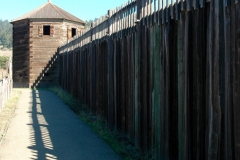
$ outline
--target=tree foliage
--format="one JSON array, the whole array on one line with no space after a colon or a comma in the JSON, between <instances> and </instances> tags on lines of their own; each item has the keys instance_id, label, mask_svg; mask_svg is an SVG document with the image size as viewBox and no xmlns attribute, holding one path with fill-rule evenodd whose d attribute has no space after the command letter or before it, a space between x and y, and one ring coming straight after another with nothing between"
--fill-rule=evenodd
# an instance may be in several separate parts
<instances>
[{"instance_id":1,"label":"tree foliage","mask_svg":"<svg viewBox=\"0 0 240 160\"><path fill-rule=\"evenodd\" d=\"M3 21L3 20L0 19L0 46L3 46L5 48L12 48L12 26L8 21L8 20Z\"/></svg>"},{"instance_id":2,"label":"tree foliage","mask_svg":"<svg viewBox=\"0 0 240 160\"><path fill-rule=\"evenodd\" d=\"M95 20L86 20L85 23L86 23L85 28L86 29L90 28L91 24L92 23L97 21L99 19L97 18L93 19Z\"/></svg>"},{"instance_id":3,"label":"tree foliage","mask_svg":"<svg viewBox=\"0 0 240 160\"><path fill-rule=\"evenodd\" d=\"M5 69L6 69L6 65L9 59L9 57L5 56L0 56L0 68Z\"/></svg>"}]
</instances>

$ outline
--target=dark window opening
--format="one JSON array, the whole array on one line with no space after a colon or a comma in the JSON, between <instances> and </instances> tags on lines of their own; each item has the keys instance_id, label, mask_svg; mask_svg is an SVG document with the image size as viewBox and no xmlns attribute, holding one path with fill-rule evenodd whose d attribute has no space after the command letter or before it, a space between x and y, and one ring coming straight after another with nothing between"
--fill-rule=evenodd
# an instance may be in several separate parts
<instances>
[{"instance_id":1,"label":"dark window opening","mask_svg":"<svg viewBox=\"0 0 240 160\"><path fill-rule=\"evenodd\" d=\"M43 35L50 35L50 26L43 26Z\"/></svg>"},{"instance_id":2,"label":"dark window opening","mask_svg":"<svg viewBox=\"0 0 240 160\"><path fill-rule=\"evenodd\" d=\"M72 36L73 38L76 34L76 28L72 28Z\"/></svg>"}]
</instances>

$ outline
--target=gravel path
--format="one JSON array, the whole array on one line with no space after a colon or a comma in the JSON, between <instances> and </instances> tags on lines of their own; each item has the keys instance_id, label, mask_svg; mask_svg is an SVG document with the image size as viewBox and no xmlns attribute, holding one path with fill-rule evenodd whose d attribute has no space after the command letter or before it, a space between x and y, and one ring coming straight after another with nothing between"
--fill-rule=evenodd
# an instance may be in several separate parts
<instances>
[{"instance_id":1,"label":"gravel path","mask_svg":"<svg viewBox=\"0 0 240 160\"><path fill-rule=\"evenodd\" d=\"M37 90L23 89L15 114L10 124L6 135L0 145L0 160L30 160L34 159L41 160L57 160L55 159L64 160L116 160L121 159L100 137L81 121L77 117L64 103L64 102L53 93L49 91Z\"/></svg>"}]
</instances>

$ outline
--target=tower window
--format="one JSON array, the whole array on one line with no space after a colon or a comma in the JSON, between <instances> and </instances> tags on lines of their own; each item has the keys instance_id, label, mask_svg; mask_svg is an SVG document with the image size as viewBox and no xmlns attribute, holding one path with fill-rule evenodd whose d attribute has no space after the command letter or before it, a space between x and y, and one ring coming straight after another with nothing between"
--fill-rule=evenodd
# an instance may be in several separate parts
<instances>
[{"instance_id":1,"label":"tower window","mask_svg":"<svg viewBox=\"0 0 240 160\"><path fill-rule=\"evenodd\" d=\"M73 38L76 34L76 28L72 28L72 36Z\"/></svg>"},{"instance_id":2,"label":"tower window","mask_svg":"<svg viewBox=\"0 0 240 160\"><path fill-rule=\"evenodd\" d=\"M49 25L47 26L43 26L43 35L50 35L50 26Z\"/></svg>"}]
</instances>

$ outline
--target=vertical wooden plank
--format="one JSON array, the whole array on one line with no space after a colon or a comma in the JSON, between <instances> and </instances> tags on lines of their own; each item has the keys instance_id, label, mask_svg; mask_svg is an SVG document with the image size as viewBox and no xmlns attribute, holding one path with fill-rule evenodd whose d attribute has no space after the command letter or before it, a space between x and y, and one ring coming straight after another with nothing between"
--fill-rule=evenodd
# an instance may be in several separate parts
<instances>
[{"instance_id":1,"label":"vertical wooden plank","mask_svg":"<svg viewBox=\"0 0 240 160\"><path fill-rule=\"evenodd\" d=\"M144 26L143 34L144 36L145 37L143 42L144 48L142 55L143 57L142 74L142 94L143 98L142 100L143 108L142 112L143 116L143 126L142 130L143 134L143 149L146 150L148 149L148 135L150 127L149 128L148 119L149 118L148 116L149 112L148 111L149 108L148 107L148 87L148 59L149 61L148 52L148 27L146 26Z\"/></svg>"},{"instance_id":2,"label":"vertical wooden plank","mask_svg":"<svg viewBox=\"0 0 240 160\"><path fill-rule=\"evenodd\" d=\"M125 75L125 100L126 104L125 102L126 110L126 135L130 140L130 133L131 127L130 129L131 123L131 114L130 97L130 79L131 69L129 65L130 55L129 36L128 34L124 40L125 42L124 55L125 53L125 61L124 59L125 63L124 73Z\"/></svg>"},{"instance_id":3,"label":"vertical wooden plank","mask_svg":"<svg viewBox=\"0 0 240 160\"><path fill-rule=\"evenodd\" d=\"M218 121L218 111L215 105L217 102L216 103L217 98L216 96L219 96L219 94L214 95L217 89L216 83L217 84L219 83L215 81L217 78L215 65L217 65L216 58L217 60L218 49L215 48L215 44L213 40L214 32L213 28L214 26L213 19L214 13L214 9L213 7L214 1L211 1L211 5L209 6L208 4L208 29L207 34L208 32L207 43L207 69L206 67L207 73L207 90L206 95L207 99L206 103L207 109L206 107L207 116L207 120L206 141L206 156L205 158L209 159L216 158L218 151L218 130L219 126ZM217 53L212 54L214 53L212 52L217 52Z\"/></svg>"},{"instance_id":4,"label":"vertical wooden plank","mask_svg":"<svg viewBox=\"0 0 240 160\"><path fill-rule=\"evenodd\" d=\"M171 0L170 3L170 13L171 19L174 19L174 0Z\"/></svg>"},{"instance_id":5,"label":"vertical wooden plank","mask_svg":"<svg viewBox=\"0 0 240 160\"><path fill-rule=\"evenodd\" d=\"M203 140L205 136L204 134L205 132L205 97L205 71L206 71L205 67L206 61L205 62L206 57L205 56L206 42L204 41L206 33L205 28L206 21L205 20L205 10L203 9L199 9L201 10L197 10L193 11L193 18L196 20L193 20L192 42L193 46L192 67L191 74L193 75L192 82L191 93L192 91L192 97L193 101L190 100L191 106L192 106L191 111L191 129L192 137L191 139L192 159L204 159L205 151L205 145ZM203 46L201 47L198 46Z\"/></svg>"},{"instance_id":6,"label":"vertical wooden plank","mask_svg":"<svg viewBox=\"0 0 240 160\"><path fill-rule=\"evenodd\" d=\"M107 41L104 41L104 51L103 49L104 55L104 69L105 73L104 78L104 85L103 89L105 97L104 104L104 119L105 117L108 121L110 117L109 116L109 111L110 113L109 108L110 110L109 106L109 102L108 104L109 100L110 102L109 97L110 99L109 92L110 89L109 88L110 86L108 78L109 73L108 72L109 63L108 62L108 53L109 55L108 45ZM112 107L111 109L111 115L112 113ZM108 88L107 90L105 89ZM111 44L111 41L110 42ZM112 46L111 47L112 49ZM112 64L112 61L111 62Z\"/></svg>"},{"instance_id":7,"label":"vertical wooden plank","mask_svg":"<svg viewBox=\"0 0 240 160\"><path fill-rule=\"evenodd\" d=\"M189 33L190 17L190 12L184 12L185 16L184 33L184 42L183 47L184 51L183 56L183 60L184 66L183 64L184 74L183 80L184 88L184 94L183 92L184 100L183 108L184 122L184 147L185 151L184 152L186 159L191 159L191 157L190 157L192 153L191 152L189 144L190 142L190 127L189 122L190 124L189 109L190 111L189 104L189 71L190 67L189 63L190 63L189 57L190 55L189 51L190 41L189 37L190 31Z\"/></svg>"},{"instance_id":8,"label":"vertical wooden plank","mask_svg":"<svg viewBox=\"0 0 240 160\"><path fill-rule=\"evenodd\" d=\"M121 53L120 51L121 57L121 131L124 135L126 132L126 112L125 114L126 110L126 101L125 96L126 98L125 92L126 94L125 88L126 90L125 85L126 81L125 80L125 76L126 76L124 72L125 70L125 56L126 56L124 51L125 47L125 42L124 44L125 40L124 42L125 37L122 37L124 38L120 40L121 48Z\"/></svg>"},{"instance_id":9,"label":"vertical wooden plank","mask_svg":"<svg viewBox=\"0 0 240 160\"><path fill-rule=\"evenodd\" d=\"M142 0L142 19L143 25L146 25L146 18L145 20L146 14L146 0Z\"/></svg>"},{"instance_id":10,"label":"vertical wooden plank","mask_svg":"<svg viewBox=\"0 0 240 160\"><path fill-rule=\"evenodd\" d=\"M212 122L209 122L209 118L213 117L212 116L212 79L212 56L211 52L212 48L212 29L211 31L212 25L212 14L210 10L210 6L208 3L207 8L207 52L206 75L206 143L205 150L206 148L205 155L205 159L209 159L209 138L210 128L212 128L210 123Z\"/></svg>"},{"instance_id":11,"label":"vertical wooden plank","mask_svg":"<svg viewBox=\"0 0 240 160\"><path fill-rule=\"evenodd\" d=\"M164 25L164 31L163 35L164 37L163 41L164 41L165 66L165 106L164 113L165 121L164 128L165 134L164 132L165 142L165 158L168 159L169 159L170 155L169 140L169 130L170 132L169 124L170 118L169 120L170 100L170 64L170 58L169 53L170 55L170 50L169 37L170 23L168 23ZM169 8L166 8L168 13L169 9Z\"/></svg>"},{"instance_id":12,"label":"vertical wooden plank","mask_svg":"<svg viewBox=\"0 0 240 160\"><path fill-rule=\"evenodd\" d=\"M209 88L209 92L208 90L209 98L207 103L208 105L208 122L209 126L208 127L208 134L207 138L208 144L208 149L207 153L208 153L206 158L211 159L215 159L218 157L219 151L219 142L220 136L219 138L220 133L221 115L220 101L219 92L219 12L218 7L219 9L219 2L216 0L214 0L210 2L210 18L208 24L209 22L209 34L208 61L208 69L207 67L208 72L209 80L208 78Z\"/></svg>"},{"instance_id":13,"label":"vertical wooden plank","mask_svg":"<svg viewBox=\"0 0 240 160\"><path fill-rule=\"evenodd\" d=\"M158 21L158 25L162 24L162 0L158 0L158 12L157 10L158 14L157 13L158 18L157 16Z\"/></svg>"},{"instance_id":14,"label":"vertical wooden plank","mask_svg":"<svg viewBox=\"0 0 240 160\"><path fill-rule=\"evenodd\" d=\"M188 37L189 37L188 33L189 29L189 14L188 12L184 12L181 16L181 20L179 24L178 45L178 92L179 96L178 103L178 130L179 142L178 140L179 146L179 160L189 159L189 153L190 155L189 146L189 103L188 99L189 93L188 95L189 89L189 59L188 61L189 55L189 51L188 47L189 47L188 43L189 41Z\"/></svg>"},{"instance_id":15,"label":"vertical wooden plank","mask_svg":"<svg viewBox=\"0 0 240 160\"><path fill-rule=\"evenodd\" d=\"M137 3L137 19L140 20L140 19L142 16L141 17L142 13L142 0L138 0L136 1Z\"/></svg>"},{"instance_id":16,"label":"vertical wooden plank","mask_svg":"<svg viewBox=\"0 0 240 160\"><path fill-rule=\"evenodd\" d=\"M97 114L99 109L99 97L101 96L99 90L99 80L100 82L99 77L99 65L100 61L99 54L99 45L98 42L95 46L96 51L95 52L96 68L95 66L96 70L96 95L99 95L97 96L96 97L95 111L96 110L95 114Z\"/></svg>"},{"instance_id":17,"label":"vertical wooden plank","mask_svg":"<svg viewBox=\"0 0 240 160\"><path fill-rule=\"evenodd\" d=\"M186 0L181 0L181 11L184 12L187 10L187 6L185 5L187 5Z\"/></svg>"},{"instance_id":18,"label":"vertical wooden plank","mask_svg":"<svg viewBox=\"0 0 240 160\"><path fill-rule=\"evenodd\" d=\"M139 48L138 59L139 62L138 67L139 72L138 75L139 78L137 79L139 80L138 83L138 110L139 118L138 127L139 131L138 135L139 141L139 147L142 148L143 148L143 122L142 122L144 118L142 113L144 109L144 104L142 102L143 98L142 91L143 93L142 88L143 79L142 77L143 63L144 45L144 34L145 30L144 25L140 25L139 34L139 40L138 44Z\"/></svg>"},{"instance_id":19,"label":"vertical wooden plank","mask_svg":"<svg viewBox=\"0 0 240 160\"><path fill-rule=\"evenodd\" d=\"M174 11L175 13L175 19L178 20L180 19L180 12L181 0L176 0Z\"/></svg>"},{"instance_id":20,"label":"vertical wooden plank","mask_svg":"<svg viewBox=\"0 0 240 160\"><path fill-rule=\"evenodd\" d=\"M139 54L140 50L139 50L141 45L140 44L140 33L141 35L139 23L137 23L137 28L138 32L136 32L135 31L134 36L135 34L134 39L135 46L134 51L134 63L135 67L134 82L134 114L134 120L135 126L134 124L135 134L135 142L136 146L137 146L141 145L139 143L139 110L140 105L139 107ZM140 12L139 6L139 2L138 4L138 9ZM139 11L138 14L140 14ZM140 1L136 1L138 2Z\"/></svg>"},{"instance_id":21,"label":"vertical wooden plank","mask_svg":"<svg viewBox=\"0 0 240 160\"><path fill-rule=\"evenodd\" d=\"M183 101L183 96L182 98L184 86L183 85L183 49L183 31L184 17L181 17L181 20L178 21L178 150L179 148L178 158L179 160L183 160L184 159L184 155L183 138L183 123L182 119Z\"/></svg>"},{"instance_id":22,"label":"vertical wooden plank","mask_svg":"<svg viewBox=\"0 0 240 160\"><path fill-rule=\"evenodd\" d=\"M154 4L153 13L154 14L152 26L153 25L157 23L157 6L156 1L158 0L154 0Z\"/></svg>"},{"instance_id":23,"label":"vertical wooden plank","mask_svg":"<svg viewBox=\"0 0 240 160\"><path fill-rule=\"evenodd\" d=\"M117 45L116 38L113 38L113 55L114 53L113 61L113 65L114 73L113 71L114 77L114 130L117 130L117 106L118 108L117 101L117 95L118 97L117 92L117 54L116 56L117 52Z\"/></svg>"},{"instance_id":24,"label":"vertical wooden plank","mask_svg":"<svg viewBox=\"0 0 240 160\"><path fill-rule=\"evenodd\" d=\"M161 60L160 62L161 48L161 31L159 26L155 24L152 29L151 38L152 36L151 40L152 40L150 44L152 45L151 49L152 55L151 54L152 64L152 79L153 83L152 88L152 117L153 133L152 135L153 139L152 141L155 155L155 159L160 159L161 155L160 154L160 147L161 143L159 134L161 130L160 119L160 110L161 104L160 99L161 89L160 91L161 86L160 82L159 84L161 72L159 71L161 70L160 66Z\"/></svg>"},{"instance_id":25,"label":"vertical wooden plank","mask_svg":"<svg viewBox=\"0 0 240 160\"><path fill-rule=\"evenodd\" d=\"M73 85L74 89L74 98L78 97L77 96L77 91L76 87L77 83L77 68L76 70L77 62L76 60L77 56L77 51L75 48L74 53L74 87Z\"/></svg>"},{"instance_id":26,"label":"vertical wooden plank","mask_svg":"<svg viewBox=\"0 0 240 160\"><path fill-rule=\"evenodd\" d=\"M90 50L91 46L90 48L91 43L90 43L87 49L87 58L86 56L87 66L86 70L87 74L86 85L87 86L89 87L86 87L86 95L87 93L86 98L87 103L86 101L86 103L89 109L91 109L90 106L91 108L90 104L91 90L91 54ZM74 68L76 67L74 66L73 66ZM74 87L75 89L75 86Z\"/></svg>"},{"instance_id":27,"label":"vertical wooden plank","mask_svg":"<svg viewBox=\"0 0 240 160\"><path fill-rule=\"evenodd\" d=\"M199 151L198 151L200 159L204 159L205 157L205 139L206 121L206 89L207 91L206 84L206 51L207 45L205 40L207 36L207 30L205 26L207 25L205 25L207 22L207 18L205 18L207 14L206 13L207 8L202 8L201 10L200 8L201 13L200 18L201 18L200 25L200 31L199 35L201 38L200 43L199 41L199 46L204 46L200 48L200 53L202 53L202 55L200 55L202 59L200 64L202 68L202 73L200 76L203 78L200 80L204 81L202 83L202 97L202 101L198 103L202 103L202 106L199 105L199 116L198 120L199 126L199 137L198 141L199 145ZM199 87L201 87L200 85ZM201 34L202 33L204 34ZM202 123L203 122L205 123Z\"/></svg>"},{"instance_id":28,"label":"vertical wooden plank","mask_svg":"<svg viewBox=\"0 0 240 160\"><path fill-rule=\"evenodd\" d=\"M206 0L199 0L199 3L201 8L205 7Z\"/></svg>"},{"instance_id":29,"label":"vertical wooden plank","mask_svg":"<svg viewBox=\"0 0 240 160\"><path fill-rule=\"evenodd\" d=\"M132 44L132 35L131 33L128 37L128 45L129 43L128 48L129 50L128 55L129 53L128 63L128 72L129 70L128 75L129 75L128 80L129 93L128 98L129 115L128 131L129 129L129 138L132 142L133 138L133 126L134 128L133 123L133 107L134 109L132 101L133 100L132 95L132 88L133 84L132 86L133 78L133 66L132 66L133 64L132 59L133 61Z\"/></svg>"},{"instance_id":30,"label":"vertical wooden plank","mask_svg":"<svg viewBox=\"0 0 240 160\"><path fill-rule=\"evenodd\" d=\"M94 44L92 44L92 48L91 46L89 53L90 51L90 68L91 68L90 72L91 76L90 81L90 106L89 104L90 109L94 114L95 110L95 100L96 102L95 97L96 93L95 92L95 77L96 79L95 70L95 48Z\"/></svg>"},{"instance_id":31,"label":"vertical wooden plank","mask_svg":"<svg viewBox=\"0 0 240 160\"><path fill-rule=\"evenodd\" d=\"M131 47L130 45L131 49L130 48L131 52L131 56L130 60L131 58L130 65L131 69L130 78L131 78L130 85L131 86L130 95L131 98L130 99L131 115L131 128L130 126L131 131L130 136L131 136L130 138L133 143L135 139L135 113L134 100L135 100L134 98L135 94L134 89L135 91L135 63L134 65L135 57L135 51L134 53L135 49L134 50L135 46L134 37L135 39L134 31L131 35L131 40L130 38Z\"/></svg>"},{"instance_id":32,"label":"vertical wooden plank","mask_svg":"<svg viewBox=\"0 0 240 160\"><path fill-rule=\"evenodd\" d=\"M161 93L160 106L160 123L161 129L159 134L160 138L160 143L161 141L160 148L160 155L161 155L160 159L166 159L165 152L165 139L166 141L165 134L165 112L166 104L165 96L166 98L165 89L165 74L166 76L165 67L165 33L165 27L163 24L161 27L162 38L161 45L162 51L160 57L161 55L161 62L160 66L161 70L160 79L161 77L160 81L162 85L160 87Z\"/></svg>"},{"instance_id":33,"label":"vertical wooden plank","mask_svg":"<svg viewBox=\"0 0 240 160\"><path fill-rule=\"evenodd\" d=\"M186 9L187 11L191 11L192 9L192 1L194 0L185 0L186 2Z\"/></svg>"},{"instance_id":34,"label":"vertical wooden plank","mask_svg":"<svg viewBox=\"0 0 240 160\"><path fill-rule=\"evenodd\" d=\"M165 17L166 15L165 19L167 23L168 22L170 21L170 5L171 1L170 3L171 0L165 0L166 5L165 12Z\"/></svg>"},{"instance_id":35,"label":"vertical wooden plank","mask_svg":"<svg viewBox=\"0 0 240 160\"><path fill-rule=\"evenodd\" d=\"M166 2L163 0L162 1L162 5L161 16L162 24L164 24L166 22L165 17L165 6Z\"/></svg>"},{"instance_id":36,"label":"vertical wooden plank","mask_svg":"<svg viewBox=\"0 0 240 160\"><path fill-rule=\"evenodd\" d=\"M228 7L226 6L230 7L231 4L231 0L224 0L224 7Z\"/></svg>"},{"instance_id":37,"label":"vertical wooden plank","mask_svg":"<svg viewBox=\"0 0 240 160\"><path fill-rule=\"evenodd\" d=\"M170 20L169 25L169 31L168 36L169 36L168 40L169 46L169 92L169 127L170 125L169 129L169 159L178 159L178 117L178 111L177 113L178 107L178 98L177 83L178 85L177 76L178 78L177 69L178 71L177 64L177 31L178 27L176 21L174 20Z\"/></svg>"},{"instance_id":38,"label":"vertical wooden plank","mask_svg":"<svg viewBox=\"0 0 240 160\"><path fill-rule=\"evenodd\" d=\"M152 8L150 7L152 7L151 2L152 4L152 0L147 0L147 26L150 27L152 23L151 14L152 9L151 11Z\"/></svg>"},{"instance_id":39,"label":"vertical wooden plank","mask_svg":"<svg viewBox=\"0 0 240 160\"><path fill-rule=\"evenodd\" d=\"M234 145L235 158L238 159L240 156L240 122L239 124L240 115L239 117L240 111L239 107L240 105L239 95L240 91L240 87L238 84L240 80L240 75L239 77L240 69L239 71L240 55L239 57L240 51L240 6L238 2L237 4L232 6L232 30L231 28L232 34L231 39L236 41L235 42L235 45L233 40L232 47L232 52L234 56L233 59L233 94L234 102L233 106L234 126L234 136L235 140Z\"/></svg>"},{"instance_id":40,"label":"vertical wooden plank","mask_svg":"<svg viewBox=\"0 0 240 160\"><path fill-rule=\"evenodd\" d=\"M120 69L119 65L120 61L119 55L120 56L119 52L120 48L119 50L119 44L116 38L115 39L115 46L114 50L115 56L114 54L115 72L114 74L115 78L115 96L116 94L115 99L116 97L115 102L116 106L115 107L116 109L115 110L116 118L115 116L116 125L116 129L117 129L121 128L119 126L119 112L118 112L120 107L119 103L120 99L119 92L120 94L119 87L119 78L120 74L119 67Z\"/></svg>"},{"instance_id":41,"label":"vertical wooden plank","mask_svg":"<svg viewBox=\"0 0 240 160\"><path fill-rule=\"evenodd\" d=\"M223 4L224 24L224 55L222 55L222 60L224 64L224 72L223 77L224 81L223 88L224 104L223 109L223 117L224 121L223 132L224 138L222 143L223 147L223 151L222 156L223 154L224 159L233 159L232 137L232 119L231 121L232 113L232 103L231 99L232 95L231 78L231 63L231 54L228 53L231 53L231 19L230 12L231 8L230 7L226 7L225 8L226 4Z\"/></svg>"},{"instance_id":42,"label":"vertical wooden plank","mask_svg":"<svg viewBox=\"0 0 240 160\"><path fill-rule=\"evenodd\" d=\"M107 43L108 49L107 53L108 53L108 85L109 91L108 100L109 114L108 112L109 120L108 118L109 127L112 128L113 128L114 124L114 105L114 73L113 74L114 68L114 61L113 59L114 55L113 48L113 44L112 35L111 37L112 32L111 28L112 22L110 18L108 20L108 34L109 34ZM108 13L108 17L111 17L112 15L111 11L109 9Z\"/></svg>"},{"instance_id":43,"label":"vertical wooden plank","mask_svg":"<svg viewBox=\"0 0 240 160\"><path fill-rule=\"evenodd\" d=\"M152 95L151 99L152 103L151 105L152 109L151 115L152 119L151 124L152 122L152 136L151 134L152 140L152 145L151 147L153 151L153 153L152 153L154 158L152 159L156 159L157 152L156 149L156 127L155 118L156 120L155 113L155 108L154 104L155 106L154 99L154 69L155 69L154 66L154 53L155 41L154 36L155 26L154 26L150 28L150 74L152 81L152 85L150 89L150 94Z\"/></svg>"},{"instance_id":44,"label":"vertical wooden plank","mask_svg":"<svg viewBox=\"0 0 240 160\"><path fill-rule=\"evenodd\" d=\"M150 28L151 27L147 28L147 37L146 35L147 39L147 121L148 125L147 126L148 130L147 137L147 149L150 149L151 145L151 140L152 136L151 138L152 132L152 123L151 125L152 119L152 90L151 92L152 84L152 78L151 65L152 61L151 63L150 45Z\"/></svg>"}]
</instances>

